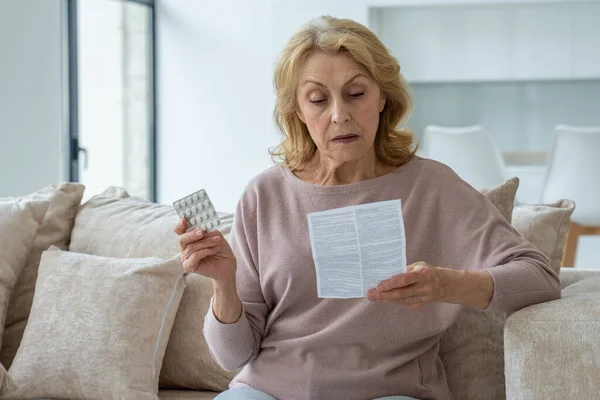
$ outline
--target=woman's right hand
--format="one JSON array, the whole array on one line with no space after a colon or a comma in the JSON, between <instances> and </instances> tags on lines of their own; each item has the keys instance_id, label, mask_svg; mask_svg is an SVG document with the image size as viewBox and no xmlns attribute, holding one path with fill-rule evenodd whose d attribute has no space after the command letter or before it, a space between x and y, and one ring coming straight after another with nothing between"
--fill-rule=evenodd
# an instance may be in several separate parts
<instances>
[{"instance_id":1,"label":"woman's right hand","mask_svg":"<svg viewBox=\"0 0 600 400\"><path fill-rule=\"evenodd\" d=\"M230 283L235 281L236 269L236 259L229 244L220 231L215 231L206 233L201 230L193 230L186 232L188 225L187 219L183 218L175 227L173 230L178 235L181 254L181 260L185 270L191 273L196 273L212 279L218 283Z\"/></svg>"}]
</instances>

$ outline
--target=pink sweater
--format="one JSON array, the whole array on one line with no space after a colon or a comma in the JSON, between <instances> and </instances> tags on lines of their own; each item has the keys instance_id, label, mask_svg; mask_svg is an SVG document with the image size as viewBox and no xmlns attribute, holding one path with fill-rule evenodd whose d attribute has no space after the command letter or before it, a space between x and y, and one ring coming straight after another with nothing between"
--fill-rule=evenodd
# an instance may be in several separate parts
<instances>
[{"instance_id":1,"label":"pink sweater","mask_svg":"<svg viewBox=\"0 0 600 400\"><path fill-rule=\"evenodd\" d=\"M439 353L439 338L454 322L462 306L432 302L419 310L397 305L370 302L366 299L321 299L317 297L315 265L312 257L307 219L308 213L346 206L401 198L406 235L408 264L419 261L446 268L490 271L494 282L494 295L487 310L509 312L534 304L560 298L559 278L550 268L547 258L519 235L484 196L468 185L447 167L434 161L415 157L408 163L384 176L348 185L322 186L303 182L283 166L272 167L255 178L244 191L238 206L230 242L238 261L237 288L244 307L241 318L235 324L222 324L215 318L211 307L205 319L204 335L215 359L224 369L233 370L245 366L231 383L231 387L253 387L281 400L333 399L363 400L390 395L403 395L421 399L452 399Z\"/></svg>"}]
</instances>

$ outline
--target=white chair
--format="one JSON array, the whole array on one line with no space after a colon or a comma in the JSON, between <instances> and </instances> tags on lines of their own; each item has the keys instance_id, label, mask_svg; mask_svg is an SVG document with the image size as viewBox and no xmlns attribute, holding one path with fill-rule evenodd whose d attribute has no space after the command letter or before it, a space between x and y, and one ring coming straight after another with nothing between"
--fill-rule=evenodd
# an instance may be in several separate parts
<instances>
[{"instance_id":1,"label":"white chair","mask_svg":"<svg viewBox=\"0 0 600 400\"><path fill-rule=\"evenodd\" d=\"M549 159L549 165L544 184L542 199L543 203L552 203L561 199L566 198L573 200L576 206L571 218L571 226L567 236L562 264L566 267L573 267L575 259L578 237L582 235L600 235L600 127L579 127L563 125L556 125L554 141Z\"/></svg>"},{"instance_id":2,"label":"white chair","mask_svg":"<svg viewBox=\"0 0 600 400\"><path fill-rule=\"evenodd\" d=\"M436 160L445 164L451 168L465 181L478 190L491 188L500 184L509 178L502 156L491 135L480 125L457 127L446 127L431 125L425 128L423 144L423 153L424 157Z\"/></svg>"}]
</instances>

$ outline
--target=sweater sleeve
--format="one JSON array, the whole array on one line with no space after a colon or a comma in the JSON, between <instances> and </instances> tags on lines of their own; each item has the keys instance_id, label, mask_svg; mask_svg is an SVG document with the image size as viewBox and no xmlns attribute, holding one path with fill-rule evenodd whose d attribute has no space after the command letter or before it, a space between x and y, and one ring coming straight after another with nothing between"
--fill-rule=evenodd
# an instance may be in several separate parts
<instances>
[{"instance_id":1,"label":"sweater sleeve","mask_svg":"<svg viewBox=\"0 0 600 400\"><path fill-rule=\"evenodd\" d=\"M256 203L250 190L246 190L238 204L230 237L229 242L237 261L236 283L238 295L242 301L242 314L238 321L232 324L223 324L215 317L212 306L214 296L211 301L204 325L204 336L213 357L225 370L233 371L242 367L254 359L258 355L265 328L265 322L269 310L262 293L258 267Z\"/></svg>"},{"instance_id":2,"label":"sweater sleeve","mask_svg":"<svg viewBox=\"0 0 600 400\"><path fill-rule=\"evenodd\" d=\"M445 223L450 240L445 246L453 261L453 268L472 270L485 270L493 277L494 291L490 304L483 311L512 312L531 305L561 298L561 287L559 277L552 269L548 258L518 233L501 215L491 202L479 192L457 177L445 189L441 196L446 207L442 207L446 215L441 217Z\"/></svg>"}]
</instances>

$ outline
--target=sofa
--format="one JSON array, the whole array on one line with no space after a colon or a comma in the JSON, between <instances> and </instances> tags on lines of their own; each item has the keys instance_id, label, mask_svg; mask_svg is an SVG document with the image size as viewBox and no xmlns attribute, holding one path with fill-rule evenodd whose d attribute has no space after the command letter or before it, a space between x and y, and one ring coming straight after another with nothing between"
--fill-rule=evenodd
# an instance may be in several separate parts
<instances>
[{"instance_id":1,"label":"sofa","mask_svg":"<svg viewBox=\"0 0 600 400\"><path fill-rule=\"evenodd\" d=\"M198 275L190 275L183 279L177 238L172 230L178 219L172 206L152 203L130 196L123 188L111 187L83 202L84 185L65 182L49 186L27 196L0 200L0 268L0 303L3 321L0 378L0 399L40 398L87 399L134 399L189 400L212 399L226 388L237 371L224 371L213 359L201 333L212 293L212 282ZM544 252L560 275L563 291L561 299L528 307L509 315L465 308L456 322L441 339L440 356L445 367L449 386L455 399L591 399L600 397L600 269L560 268L560 261L574 203L568 200L546 205L513 205L519 179L514 178L497 187L483 192L516 230ZM221 232L228 237L234 214L220 212Z\"/></svg>"}]
</instances>

